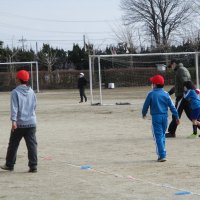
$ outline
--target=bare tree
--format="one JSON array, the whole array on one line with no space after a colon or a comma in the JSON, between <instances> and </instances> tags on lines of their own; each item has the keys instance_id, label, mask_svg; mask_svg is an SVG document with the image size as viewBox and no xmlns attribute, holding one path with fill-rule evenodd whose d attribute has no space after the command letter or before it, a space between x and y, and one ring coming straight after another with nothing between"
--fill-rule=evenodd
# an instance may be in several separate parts
<instances>
[{"instance_id":1,"label":"bare tree","mask_svg":"<svg viewBox=\"0 0 200 200\"><path fill-rule=\"evenodd\" d=\"M121 8L124 12L124 19L126 24L130 24L141 23L141 26L145 26L150 34L152 35L155 41L156 47L166 49L168 45L168 41L171 34L179 28L187 23L192 9L191 1L177 0L121 0Z\"/></svg>"},{"instance_id":2,"label":"bare tree","mask_svg":"<svg viewBox=\"0 0 200 200\"><path fill-rule=\"evenodd\" d=\"M132 26L115 26L118 27L114 30L113 28L113 31L117 39L118 43L123 43L126 47L127 54L128 53L135 53L137 48L136 45L134 32L132 28L130 27Z\"/></svg>"},{"instance_id":3,"label":"bare tree","mask_svg":"<svg viewBox=\"0 0 200 200\"><path fill-rule=\"evenodd\" d=\"M184 29L179 35L179 38L180 36L184 44L185 42L186 44L186 41L189 49L190 47L191 51L199 51L200 49L200 29L194 26L189 26L189 27Z\"/></svg>"},{"instance_id":4,"label":"bare tree","mask_svg":"<svg viewBox=\"0 0 200 200\"><path fill-rule=\"evenodd\" d=\"M49 74L50 73L52 72L52 66L55 64L56 60L56 52L47 52L49 53L44 53L43 56L43 64L44 62L47 66Z\"/></svg>"},{"instance_id":5,"label":"bare tree","mask_svg":"<svg viewBox=\"0 0 200 200\"><path fill-rule=\"evenodd\" d=\"M193 0L193 6L194 4L193 9L193 11L199 15L200 15L200 4L199 0Z\"/></svg>"},{"instance_id":6,"label":"bare tree","mask_svg":"<svg viewBox=\"0 0 200 200\"><path fill-rule=\"evenodd\" d=\"M57 55L57 50L54 49L47 44L45 44L44 43L43 48L38 54L40 61L47 66L48 71L49 75L52 71L52 68L56 61Z\"/></svg>"}]
</instances>

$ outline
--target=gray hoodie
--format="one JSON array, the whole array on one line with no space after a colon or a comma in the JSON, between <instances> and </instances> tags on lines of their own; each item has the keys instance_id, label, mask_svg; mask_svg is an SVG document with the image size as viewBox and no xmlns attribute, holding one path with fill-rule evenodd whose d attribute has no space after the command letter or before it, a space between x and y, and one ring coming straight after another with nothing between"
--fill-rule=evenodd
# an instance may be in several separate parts
<instances>
[{"instance_id":1,"label":"gray hoodie","mask_svg":"<svg viewBox=\"0 0 200 200\"><path fill-rule=\"evenodd\" d=\"M34 92L29 86L23 85L18 85L11 93L11 121L16 121L18 129L19 128L25 128L32 127L36 127L36 116L35 112L36 106L36 97Z\"/></svg>"}]
</instances>

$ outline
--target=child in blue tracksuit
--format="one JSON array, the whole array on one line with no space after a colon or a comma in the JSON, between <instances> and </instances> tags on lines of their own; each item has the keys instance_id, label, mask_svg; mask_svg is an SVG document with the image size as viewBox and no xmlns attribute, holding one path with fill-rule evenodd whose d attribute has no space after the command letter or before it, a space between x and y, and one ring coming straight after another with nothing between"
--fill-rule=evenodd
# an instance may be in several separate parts
<instances>
[{"instance_id":1,"label":"child in blue tracksuit","mask_svg":"<svg viewBox=\"0 0 200 200\"><path fill-rule=\"evenodd\" d=\"M147 96L143 106L142 113L143 118L145 118L148 111L149 106L150 108L150 113L152 117L152 128L153 136L155 140L156 144L156 149L158 156L158 162L162 162L166 161L165 137L165 132L167 128L168 118L168 107L169 107L173 115L175 116L177 124L179 124L179 118L178 113L168 93L163 89L164 83L164 79L161 75L158 75L151 77L150 80L152 83L153 90L149 92Z\"/></svg>"},{"instance_id":2,"label":"child in blue tracksuit","mask_svg":"<svg viewBox=\"0 0 200 200\"><path fill-rule=\"evenodd\" d=\"M198 93L197 95L198 91L197 92L196 88L192 82L191 81L187 81L185 82L184 83L184 98L188 101L190 105L191 111L190 117L193 125L193 134L188 137L191 138L196 138L197 136L197 127L200 126L200 99Z\"/></svg>"}]
</instances>

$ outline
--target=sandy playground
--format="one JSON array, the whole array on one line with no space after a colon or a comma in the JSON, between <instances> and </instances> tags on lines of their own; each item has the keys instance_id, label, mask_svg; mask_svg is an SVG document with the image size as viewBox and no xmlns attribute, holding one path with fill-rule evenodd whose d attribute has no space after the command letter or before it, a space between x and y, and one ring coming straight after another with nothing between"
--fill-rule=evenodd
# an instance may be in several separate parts
<instances>
[{"instance_id":1,"label":"sandy playground","mask_svg":"<svg viewBox=\"0 0 200 200\"><path fill-rule=\"evenodd\" d=\"M38 173L34 174L27 173L28 169L27 163L27 153L24 141L22 141L18 151L17 161L13 172L9 172L0 170L0 199L12 200L55 200L139 200L159 200L200 199L200 138L196 139L188 139L187 136L191 134L192 128L191 124L186 118L184 113L177 134L177 138L167 139L167 162L161 163L156 162L157 157L155 153L155 147L151 132L151 121L149 116L147 120L141 119L141 110L144 99L149 87L141 87L139 88L133 88L106 90L108 97L116 98L110 93L113 92L117 96L126 94L132 101L133 105L109 106L91 106L90 102L79 104L79 95L77 90L65 90L43 91L37 94L38 102L37 114L38 120L37 134L38 144L38 156L39 160ZM9 102L10 98L9 93L0 93L0 125L1 129L0 150L0 164L4 164L10 129L9 112ZM185 190L192 194L184 194ZM89 91L86 91L90 100ZM171 114L169 118L171 121Z\"/></svg>"}]
</instances>

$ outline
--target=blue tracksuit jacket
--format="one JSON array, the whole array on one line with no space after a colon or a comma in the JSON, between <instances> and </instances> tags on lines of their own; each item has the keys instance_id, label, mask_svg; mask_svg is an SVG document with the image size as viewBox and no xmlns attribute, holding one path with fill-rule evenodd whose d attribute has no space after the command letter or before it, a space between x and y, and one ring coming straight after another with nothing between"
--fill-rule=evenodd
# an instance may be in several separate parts
<instances>
[{"instance_id":1,"label":"blue tracksuit jacket","mask_svg":"<svg viewBox=\"0 0 200 200\"><path fill-rule=\"evenodd\" d=\"M200 108L200 99L198 95L195 91L194 89L192 89L188 90L188 91L184 93L184 97L190 104L191 109L194 110Z\"/></svg>"},{"instance_id":2,"label":"blue tracksuit jacket","mask_svg":"<svg viewBox=\"0 0 200 200\"><path fill-rule=\"evenodd\" d=\"M147 96L143 106L142 112L143 118L147 113L150 106L150 113L152 117L152 130L154 138L156 142L156 147L157 153L159 158L165 158L166 156L165 143L165 132L167 128L168 120L168 106L175 117L177 119L179 119L178 113L168 93L162 88L154 88L153 90L149 92Z\"/></svg>"}]
</instances>

